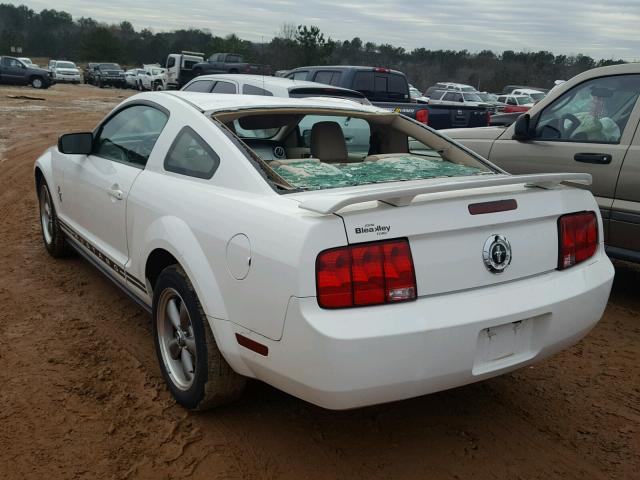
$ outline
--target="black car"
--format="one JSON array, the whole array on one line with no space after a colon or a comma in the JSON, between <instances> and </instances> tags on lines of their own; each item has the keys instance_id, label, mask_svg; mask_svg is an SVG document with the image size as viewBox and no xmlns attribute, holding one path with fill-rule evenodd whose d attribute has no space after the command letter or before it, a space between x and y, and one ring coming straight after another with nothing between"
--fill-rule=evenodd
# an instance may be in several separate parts
<instances>
[{"instance_id":1,"label":"black car","mask_svg":"<svg viewBox=\"0 0 640 480\"><path fill-rule=\"evenodd\" d=\"M49 71L41 68L32 67L13 57L0 56L0 84L25 85L30 85L35 88L39 89L43 88L47 88L52 85L54 81Z\"/></svg>"},{"instance_id":2,"label":"black car","mask_svg":"<svg viewBox=\"0 0 640 480\"><path fill-rule=\"evenodd\" d=\"M119 88L126 88L126 80L124 71L117 63L100 63L95 66L93 70L93 79L92 84L101 88L107 86L111 86Z\"/></svg>"},{"instance_id":3,"label":"black car","mask_svg":"<svg viewBox=\"0 0 640 480\"><path fill-rule=\"evenodd\" d=\"M100 64L98 63L88 63L86 67L83 70L83 82L86 84L94 84L95 68Z\"/></svg>"},{"instance_id":4,"label":"black car","mask_svg":"<svg viewBox=\"0 0 640 480\"><path fill-rule=\"evenodd\" d=\"M402 72L382 67L354 66L310 66L297 68L290 71L285 77L294 80L304 80L317 82L358 91L364 95L373 105L408 116L435 129L457 128L483 126L487 126L489 118L488 111L482 107L463 105L452 107L445 105L430 105L422 103L418 103L410 97L409 85L406 77Z\"/></svg>"}]
</instances>

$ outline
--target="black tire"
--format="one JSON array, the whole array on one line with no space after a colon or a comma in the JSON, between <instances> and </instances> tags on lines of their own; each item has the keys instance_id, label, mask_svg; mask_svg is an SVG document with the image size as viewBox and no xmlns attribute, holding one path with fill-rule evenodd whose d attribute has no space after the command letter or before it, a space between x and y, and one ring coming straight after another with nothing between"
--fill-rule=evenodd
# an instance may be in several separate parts
<instances>
[{"instance_id":1,"label":"black tire","mask_svg":"<svg viewBox=\"0 0 640 480\"><path fill-rule=\"evenodd\" d=\"M143 90L144 92L144 88L141 80L140 82L139 80L138 85L138 91L142 92Z\"/></svg>"},{"instance_id":2,"label":"black tire","mask_svg":"<svg viewBox=\"0 0 640 480\"><path fill-rule=\"evenodd\" d=\"M65 238L65 235L60 226L56 213L52 197L46 182L43 179L39 188L38 195L40 211L40 221L44 246L50 255L55 258L59 258L68 256L70 252L70 248ZM44 205L46 201L47 195L49 200L50 210L49 222L50 226L48 232L45 231L46 225L43 214Z\"/></svg>"},{"instance_id":3,"label":"black tire","mask_svg":"<svg viewBox=\"0 0 640 480\"><path fill-rule=\"evenodd\" d=\"M164 90L163 86L161 82L157 82L154 86L154 91L162 91Z\"/></svg>"},{"instance_id":4,"label":"black tire","mask_svg":"<svg viewBox=\"0 0 640 480\"><path fill-rule=\"evenodd\" d=\"M104 85L102 79L98 79L97 84L98 87L100 88L104 88Z\"/></svg>"},{"instance_id":5,"label":"black tire","mask_svg":"<svg viewBox=\"0 0 640 480\"><path fill-rule=\"evenodd\" d=\"M33 77L30 81L30 85L34 88L38 89L42 89L45 88L45 81L40 77L35 76L37 77Z\"/></svg>"},{"instance_id":6,"label":"black tire","mask_svg":"<svg viewBox=\"0 0 640 480\"><path fill-rule=\"evenodd\" d=\"M184 270L178 265L173 265L164 269L159 276L154 289L153 298L153 335L158 361L164 378L170 391L177 403L190 410L206 410L232 402L240 396L246 384L246 378L233 371L220 352L215 341L214 337L196 293ZM183 303L189 316L190 326L187 336L191 334L196 350L195 358L190 357L194 367L191 383L181 387L171 372L171 368L167 363L172 360L164 358L170 352L163 338L163 328L166 328L167 320L164 316L165 300L168 297ZM172 336L177 337L176 330Z\"/></svg>"}]
</instances>

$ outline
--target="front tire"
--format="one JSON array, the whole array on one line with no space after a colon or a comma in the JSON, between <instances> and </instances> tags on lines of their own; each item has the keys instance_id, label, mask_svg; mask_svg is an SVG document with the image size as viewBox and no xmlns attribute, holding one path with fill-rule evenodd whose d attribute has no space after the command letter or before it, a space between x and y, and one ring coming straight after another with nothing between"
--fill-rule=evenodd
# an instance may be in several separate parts
<instances>
[{"instance_id":1,"label":"front tire","mask_svg":"<svg viewBox=\"0 0 640 480\"><path fill-rule=\"evenodd\" d=\"M201 305L191 283L183 269L178 264L163 269L155 285L153 297L153 333L157 356L162 373L170 391L177 402L184 407L191 410L204 410L229 403L239 397L246 385L246 378L234 372L220 353Z\"/></svg>"},{"instance_id":2,"label":"front tire","mask_svg":"<svg viewBox=\"0 0 640 480\"><path fill-rule=\"evenodd\" d=\"M35 77L33 78L32 78L30 83L33 88L38 89L43 89L45 85L43 80L39 77Z\"/></svg>"},{"instance_id":3,"label":"front tire","mask_svg":"<svg viewBox=\"0 0 640 480\"><path fill-rule=\"evenodd\" d=\"M40 211L40 220L42 231L43 242L48 252L52 257L57 258L63 257L68 255L69 249L63 233L59 224L49 188L43 179L38 192Z\"/></svg>"}]
</instances>

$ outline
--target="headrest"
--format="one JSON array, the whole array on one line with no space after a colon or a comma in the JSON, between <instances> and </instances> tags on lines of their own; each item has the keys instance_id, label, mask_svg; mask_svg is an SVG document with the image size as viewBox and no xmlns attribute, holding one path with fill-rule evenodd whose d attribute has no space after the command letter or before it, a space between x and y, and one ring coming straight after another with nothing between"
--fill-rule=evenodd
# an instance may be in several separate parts
<instances>
[{"instance_id":1,"label":"headrest","mask_svg":"<svg viewBox=\"0 0 640 480\"><path fill-rule=\"evenodd\" d=\"M338 123L331 121L325 121L314 124L312 128L310 143L311 156L320 159L320 161L329 163L334 162L339 163L348 161L348 154L345 140L343 132Z\"/></svg>"}]
</instances>

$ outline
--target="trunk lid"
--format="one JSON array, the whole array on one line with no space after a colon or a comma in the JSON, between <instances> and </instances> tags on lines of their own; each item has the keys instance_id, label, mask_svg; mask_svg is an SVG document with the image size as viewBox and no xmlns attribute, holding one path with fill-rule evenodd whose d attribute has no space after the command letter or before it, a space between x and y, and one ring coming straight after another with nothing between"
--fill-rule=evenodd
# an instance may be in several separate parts
<instances>
[{"instance_id":1,"label":"trunk lid","mask_svg":"<svg viewBox=\"0 0 640 480\"><path fill-rule=\"evenodd\" d=\"M584 210L590 204L588 192L564 187L548 190L519 184L459 191L455 190L418 196L408 205L399 207L387 203L371 201L349 205L336 212L343 220L348 243L358 243L407 237L410 244L414 265L419 296L428 296L493 285L529 277L556 269L558 260L558 218L561 214ZM507 241L511 256L510 262L502 272L496 273L483 257L483 251L489 250L499 235ZM512 208L516 202L516 208L491 213L471 214L469 206L472 204L507 201ZM499 249L497 261L504 262L505 252Z\"/></svg>"}]
</instances>

